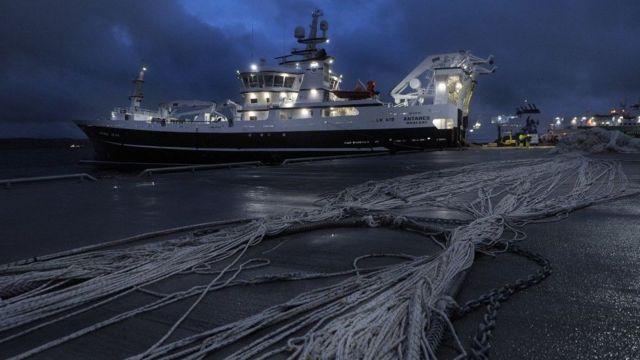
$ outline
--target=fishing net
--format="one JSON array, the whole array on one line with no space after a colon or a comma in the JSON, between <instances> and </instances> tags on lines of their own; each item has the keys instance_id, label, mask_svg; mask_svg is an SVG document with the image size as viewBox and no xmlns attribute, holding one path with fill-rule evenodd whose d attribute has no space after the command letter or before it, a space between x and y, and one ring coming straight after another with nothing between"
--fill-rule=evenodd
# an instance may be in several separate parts
<instances>
[{"instance_id":1,"label":"fishing net","mask_svg":"<svg viewBox=\"0 0 640 360\"><path fill-rule=\"evenodd\" d=\"M575 131L560 139L555 150L559 153L564 153L578 151L589 153L602 153L606 152L625 153L636 153L640 152L640 139L629 136L617 130L609 130L595 127L590 129Z\"/></svg>"},{"instance_id":2,"label":"fishing net","mask_svg":"<svg viewBox=\"0 0 640 360\"><path fill-rule=\"evenodd\" d=\"M299 209L261 219L248 219L217 227L188 236L124 247L73 252L39 261L23 261L0 267L0 344L14 341L137 292L155 295L153 300L95 323L83 325L14 357L19 359L38 354L144 313L152 312L179 301L188 301L190 305L146 351L132 357L136 359L175 358L200 359L231 347L224 355L231 359L257 359L281 356L299 359L323 358L360 359L436 358L437 342L433 334L445 327L453 334L460 357L468 354L457 338L445 308L452 303L451 290L473 263L477 252L490 252L524 239L522 230L513 230L529 223L561 219L573 210L638 192L638 188L628 181L620 165L613 161L589 158L571 154L548 158L480 163L463 167L426 172L353 186L336 193L323 195L316 209ZM268 266L270 262L246 256L249 249L283 235L339 226L390 227L413 231L437 242L442 251L424 256L397 255L405 261L375 268L361 268L355 258L353 269L332 273L286 273L240 278L245 270ZM346 277L332 285L308 291L243 319L177 339L175 332L205 298L224 288L269 282L307 280L337 276ZM187 274L209 275L209 283L170 293L155 292L149 287L164 280ZM434 208L448 210L464 215L443 225L427 217ZM586 135L600 139L600 131ZM506 241L507 233L517 234Z\"/></svg>"}]
</instances>

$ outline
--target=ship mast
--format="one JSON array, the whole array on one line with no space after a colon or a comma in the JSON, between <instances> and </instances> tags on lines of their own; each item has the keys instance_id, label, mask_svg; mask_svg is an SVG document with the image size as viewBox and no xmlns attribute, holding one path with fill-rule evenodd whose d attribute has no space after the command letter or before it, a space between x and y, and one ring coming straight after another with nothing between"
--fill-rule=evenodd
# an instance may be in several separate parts
<instances>
[{"instance_id":1,"label":"ship mast","mask_svg":"<svg viewBox=\"0 0 640 360\"><path fill-rule=\"evenodd\" d=\"M146 70L147 70L145 66L142 66L139 73L137 78L132 81L134 85L134 90L133 94L129 98L131 102L131 110L134 111L139 109L141 105L143 97L144 74Z\"/></svg>"}]
</instances>

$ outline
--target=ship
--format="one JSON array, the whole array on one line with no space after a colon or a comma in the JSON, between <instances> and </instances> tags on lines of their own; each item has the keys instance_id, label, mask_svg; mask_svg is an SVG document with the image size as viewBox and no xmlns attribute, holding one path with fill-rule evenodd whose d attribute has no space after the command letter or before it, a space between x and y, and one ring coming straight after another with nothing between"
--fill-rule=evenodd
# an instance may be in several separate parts
<instances>
[{"instance_id":1,"label":"ship","mask_svg":"<svg viewBox=\"0 0 640 360\"><path fill-rule=\"evenodd\" d=\"M228 100L221 102L190 100L167 101L154 110L142 108L144 79L147 68L143 66L135 79L129 107L115 107L108 119L74 120L92 142L98 160L125 162L143 162L184 164L247 161L279 162L283 159L453 147L464 145L470 101L479 76L493 73L495 69L493 57L482 58L463 51L428 56L389 92L394 101L386 102L381 100L375 81L361 82L353 89L343 89L343 75L333 70L337 60L327 53L329 23L323 19L323 12L317 9L312 12L308 35L300 25L294 29L294 36L299 46L286 55L275 58L274 65L269 65L263 60L235 73L241 89L241 101Z\"/></svg>"}]
</instances>

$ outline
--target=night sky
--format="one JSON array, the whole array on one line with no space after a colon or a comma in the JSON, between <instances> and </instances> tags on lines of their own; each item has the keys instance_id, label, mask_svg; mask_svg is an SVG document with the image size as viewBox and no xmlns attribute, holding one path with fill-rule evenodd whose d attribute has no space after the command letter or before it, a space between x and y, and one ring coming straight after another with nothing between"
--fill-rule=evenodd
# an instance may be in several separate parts
<instances>
[{"instance_id":1,"label":"night sky","mask_svg":"<svg viewBox=\"0 0 640 360\"><path fill-rule=\"evenodd\" d=\"M311 10L321 8L330 24L328 52L336 57L335 71L344 74L343 88L351 88L357 79L364 81L375 79L385 100L391 100L387 93L427 55L467 49L480 56L495 55L498 72L481 78L472 103L472 119L487 123L490 116L500 113L511 113L526 99L537 104L548 117L603 112L625 100L629 106L640 99L640 2L591 0L571 1L475 1L471 0L373 1L312 1L118 0L0 0L0 137L82 137L70 119L106 117L113 106L127 104L133 78L142 62L148 66L144 107L154 108L161 102L174 99L239 100L239 86L234 71L260 58L272 59L289 51L295 44L292 31L297 24L308 28Z\"/></svg>"}]
</instances>

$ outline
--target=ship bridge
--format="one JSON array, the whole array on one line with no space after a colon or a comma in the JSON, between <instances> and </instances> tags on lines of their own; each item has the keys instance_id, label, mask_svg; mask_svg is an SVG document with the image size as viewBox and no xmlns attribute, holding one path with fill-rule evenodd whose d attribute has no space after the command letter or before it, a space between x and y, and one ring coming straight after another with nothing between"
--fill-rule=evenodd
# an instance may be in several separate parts
<instances>
[{"instance_id":1,"label":"ship bridge","mask_svg":"<svg viewBox=\"0 0 640 360\"><path fill-rule=\"evenodd\" d=\"M242 83L242 90L241 94L244 99L243 109L244 113L242 117L243 120L264 120L268 118L268 110L275 105L279 107L290 107L296 102L304 76L304 72L286 67L268 67L252 65L249 71L242 72L238 71L238 77Z\"/></svg>"},{"instance_id":2,"label":"ship bridge","mask_svg":"<svg viewBox=\"0 0 640 360\"><path fill-rule=\"evenodd\" d=\"M319 46L330 42L327 33L329 26L326 20L319 20L323 15L321 10L316 9L312 14L312 21L307 35L304 28L300 25L294 29L294 36L303 47L292 49L289 55L277 57L278 66L266 66L262 60L260 64L252 64L247 71L237 71L237 75L242 85L243 106L240 110L242 120L268 120L270 110L279 109L279 119L285 119L306 118L313 117L314 112L311 108L312 104L332 102L342 100L333 93L340 90L342 76L333 72L332 68L335 59Z\"/></svg>"}]
</instances>

